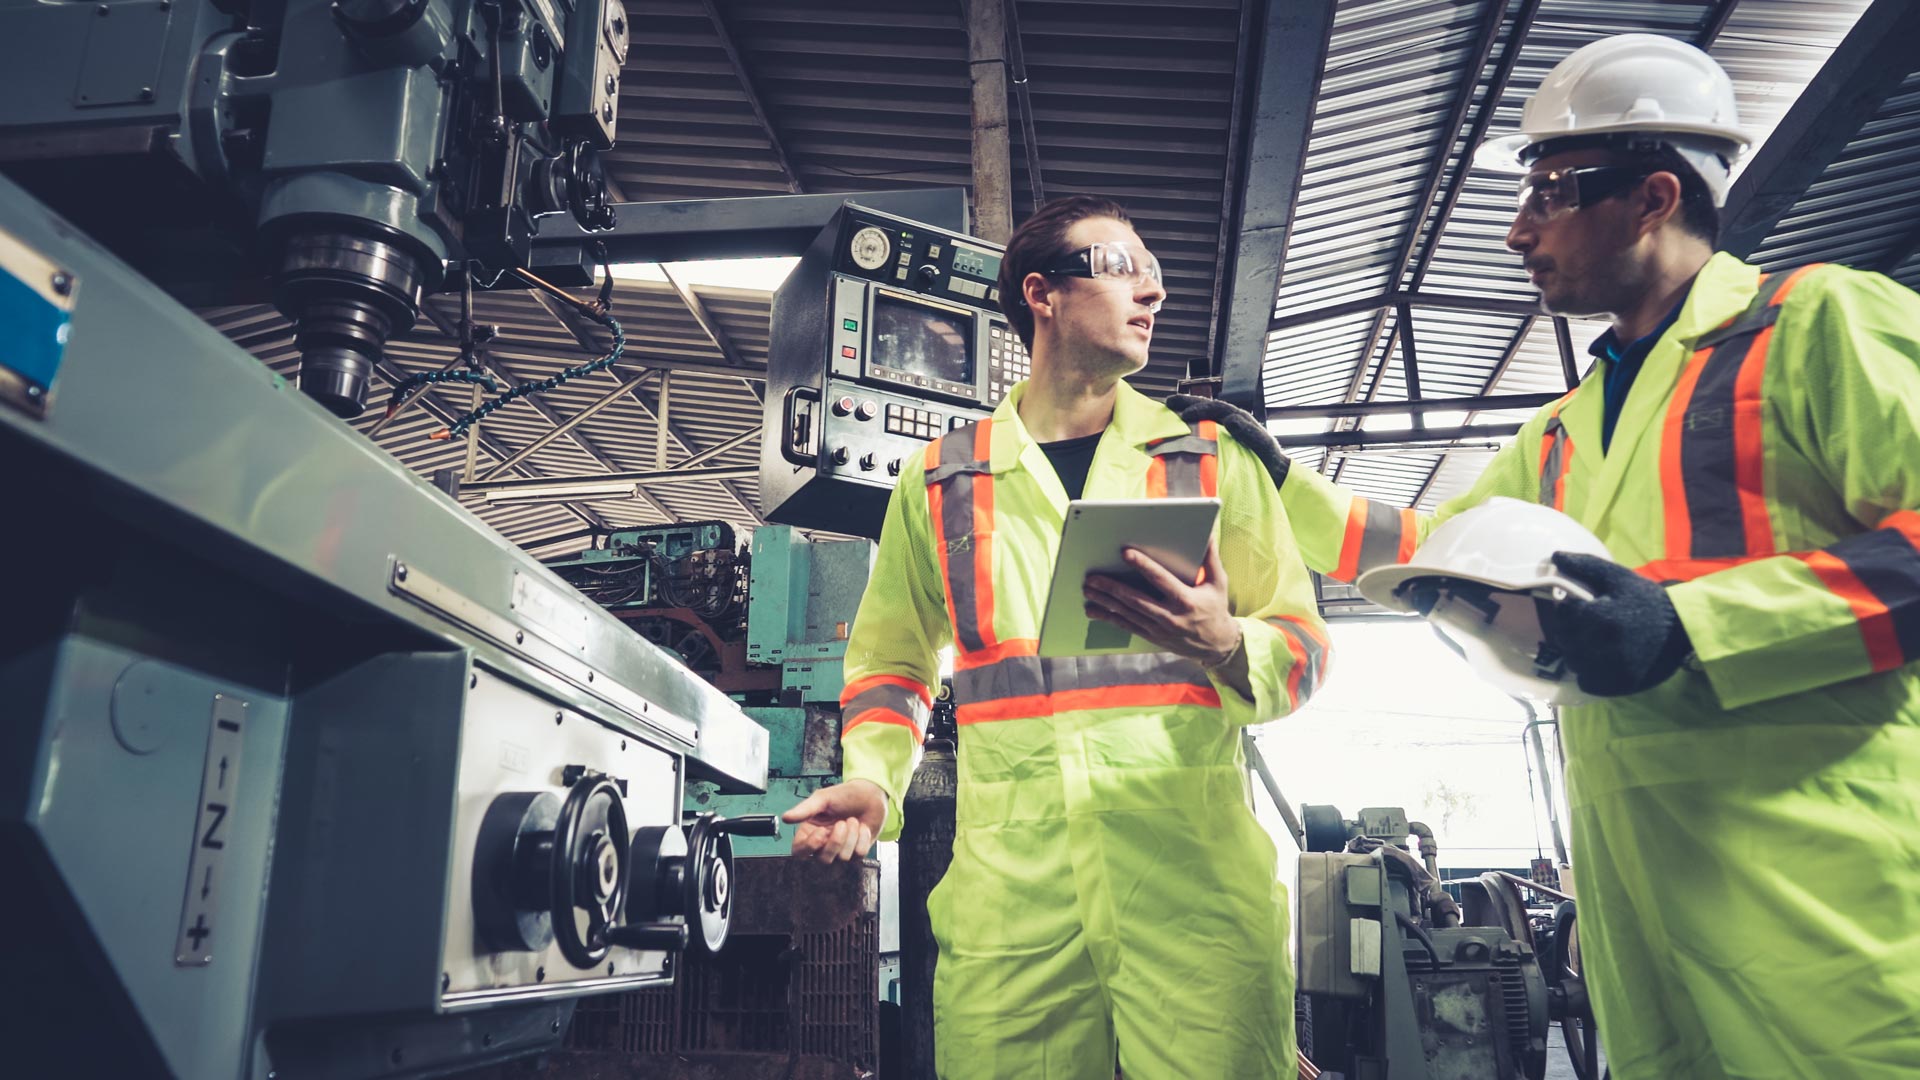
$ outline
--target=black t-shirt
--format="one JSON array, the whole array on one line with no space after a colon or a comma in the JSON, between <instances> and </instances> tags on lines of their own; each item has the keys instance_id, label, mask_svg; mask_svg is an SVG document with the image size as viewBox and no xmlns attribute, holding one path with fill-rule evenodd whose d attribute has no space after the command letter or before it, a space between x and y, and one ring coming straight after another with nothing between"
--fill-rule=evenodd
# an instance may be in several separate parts
<instances>
[{"instance_id":1,"label":"black t-shirt","mask_svg":"<svg viewBox=\"0 0 1920 1080\"><path fill-rule=\"evenodd\" d=\"M1070 500L1081 499L1085 484L1102 432L1083 437L1040 444Z\"/></svg>"}]
</instances>

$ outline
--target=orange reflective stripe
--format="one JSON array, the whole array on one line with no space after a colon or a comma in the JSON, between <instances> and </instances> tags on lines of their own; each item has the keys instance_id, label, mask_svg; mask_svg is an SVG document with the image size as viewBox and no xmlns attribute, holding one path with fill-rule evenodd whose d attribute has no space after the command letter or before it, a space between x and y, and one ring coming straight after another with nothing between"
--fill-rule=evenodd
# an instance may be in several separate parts
<instances>
[{"instance_id":1,"label":"orange reflective stripe","mask_svg":"<svg viewBox=\"0 0 1920 1080\"><path fill-rule=\"evenodd\" d=\"M863 723L882 723L908 727L917 742L922 741L931 704L931 695L927 688L916 680L896 675L878 674L850 682L843 690L841 702L845 718L842 735Z\"/></svg>"},{"instance_id":2,"label":"orange reflective stripe","mask_svg":"<svg viewBox=\"0 0 1920 1080\"><path fill-rule=\"evenodd\" d=\"M1410 508L1403 508L1399 511L1400 517L1400 533L1395 554L1395 564L1404 563L1410 560L1417 548L1418 521L1415 511Z\"/></svg>"},{"instance_id":3,"label":"orange reflective stripe","mask_svg":"<svg viewBox=\"0 0 1920 1080\"><path fill-rule=\"evenodd\" d=\"M1167 494L1167 467L1164 457L1155 457L1150 461L1146 477L1146 497L1151 498L1164 498Z\"/></svg>"},{"instance_id":4,"label":"orange reflective stripe","mask_svg":"<svg viewBox=\"0 0 1920 1080\"><path fill-rule=\"evenodd\" d=\"M986 722L1039 718L1072 711L1123 708L1143 708L1193 705L1217 708L1221 705L1219 694L1211 685L1203 687L1190 684L1162 684L1073 690L1016 698L1004 698L972 704L961 704L956 710L956 723L964 725Z\"/></svg>"},{"instance_id":5,"label":"orange reflective stripe","mask_svg":"<svg viewBox=\"0 0 1920 1080\"><path fill-rule=\"evenodd\" d=\"M1205 454L1200 460L1200 474L1201 494L1206 497L1218 497L1217 454ZM1211 420L1202 420L1198 426L1200 438L1218 444L1218 424Z\"/></svg>"},{"instance_id":6,"label":"orange reflective stripe","mask_svg":"<svg viewBox=\"0 0 1920 1080\"><path fill-rule=\"evenodd\" d=\"M981 647L991 647L996 641L994 625L995 605L992 570L992 540L994 529L994 486L992 472L983 472L974 477L973 485L974 523L974 584L977 607L974 615ZM974 453L976 461L991 462L991 420L981 422L976 429Z\"/></svg>"},{"instance_id":7,"label":"orange reflective stripe","mask_svg":"<svg viewBox=\"0 0 1920 1080\"><path fill-rule=\"evenodd\" d=\"M1695 351L1680 375L1665 418L1660 461L1661 484L1665 508L1665 550L1677 559L1684 559L1692 550L1692 527L1682 466L1682 443L1686 422L1686 411L1711 348Z\"/></svg>"},{"instance_id":8,"label":"orange reflective stripe","mask_svg":"<svg viewBox=\"0 0 1920 1080\"><path fill-rule=\"evenodd\" d=\"M1861 628L1864 643L1874 671L1886 671L1903 663L1899 642L1890 619L1888 607L1860 579L1846 561L1826 551L1816 551L1802 557L1809 568L1831 592L1847 602Z\"/></svg>"},{"instance_id":9,"label":"orange reflective stripe","mask_svg":"<svg viewBox=\"0 0 1920 1080\"><path fill-rule=\"evenodd\" d=\"M1361 549L1366 530L1367 500L1356 496L1351 500L1346 528L1343 538L1340 556L1332 575L1342 582L1352 582L1358 574Z\"/></svg>"},{"instance_id":10,"label":"orange reflective stripe","mask_svg":"<svg viewBox=\"0 0 1920 1080\"><path fill-rule=\"evenodd\" d=\"M1637 567L1636 572L1649 579L1661 583L1684 582L1721 570L1771 556L1743 556L1714 559L1686 559L1656 560Z\"/></svg>"}]
</instances>

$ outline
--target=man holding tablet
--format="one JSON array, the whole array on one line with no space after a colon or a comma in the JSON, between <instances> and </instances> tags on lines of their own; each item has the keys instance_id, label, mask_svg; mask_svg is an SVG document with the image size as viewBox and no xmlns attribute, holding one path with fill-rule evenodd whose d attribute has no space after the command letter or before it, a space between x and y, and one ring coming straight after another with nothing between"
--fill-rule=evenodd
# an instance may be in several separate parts
<instances>
[{"instance_id":1,"label":"man holding tablet","mask_svg":"<svg viewBox=\"0 0 1920 1080\"><path fill-rule=\"evenodd\" d=\"M903 470L885 521L872 580L851 633L843 699L844 783L819 791L790 811L796 854L843 860L901 832L901 801L916 762L943 649L952 646L960 733L957 832L951 868L928 902L940 949L934 994L937 1068L942 1077L1112 1080L1116 1060L1130 1079L1291 1077L1295 1067L1287 893L1275 878L1276 849L1251 812L1239 729L1291 713L1320 685L1328 639L1277 493L1259 459L1208 420L1189 425L1121 380L1146 364L1155 313L1165 295L1158 265L1118 204L1080 195L1046 205L1011 237L999 281L1010 323L1032 354L1032 379L1014 388L989 421L950 432ZM1143 640L1130 650L1064 655L1040 647L1042 617L1070 501L1218 498L1219 522L1194 581L1131 549L1129 581L1097 574L1084 580L1085 615Z\"/></svg>"}]
</instances>

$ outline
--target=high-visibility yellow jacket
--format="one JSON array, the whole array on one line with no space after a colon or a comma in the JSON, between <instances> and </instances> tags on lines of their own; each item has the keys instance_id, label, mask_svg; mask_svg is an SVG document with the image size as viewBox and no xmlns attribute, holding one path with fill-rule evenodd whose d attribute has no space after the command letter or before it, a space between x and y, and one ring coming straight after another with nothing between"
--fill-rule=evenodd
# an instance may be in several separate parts
<instances>
[{"instance_id":1,"label":"high-visibility yellow jacket","mask_svg":"<svg viewBox=\"0 0 1920 1080\"><path fill-rule=\"evenodd\" d=\"M1279 498L1258 459L1210 423L1188 424L1123 383L1084 487L1087 500L1217 494L1223 502L1218 539L1232 606L1244 635L1251 700L1191 661L1169 653L1043 659L1035 655L1039 626L1068 499L1044 452L1019 421L1017 386L988 422L949 433L903 471L884 522L876 563L849 640L843 708L844 776L878 783L890 803L882 839L895 838L943 649L952 646L959 735L955 859L928 907L941 948L935 999L942 1076L1044 1076L1069 1061L1097 1076L1117 1036L1128 1076L1277 1076L1292 1070L1291 990L1284 891L1275 880L1275 848L1250 812L1239 729L1287 714L1309 696L1325 671L1327 640Z\"/></svg>"},{"instance_id":2,"label":"high-visibility yellow jacket","mask_svg":"<svg viewBox=\"0 0 1920 1080\"><path fill-rule=\"evenodd\" d=\"M1618 561L1664 583L1692 641L1696 658L1658 688L1563 711L1585 955L1611 1068L1620 1079L1920 1076L1920 370L1920 297L1882 277L1826 265L1768 276L1724 253L1701 270L1677 320L1643 362L1606 453L1601 451L1602 378L1594 377L1536 415L1468 492L1427 517L1354 497L1311 470L1290 470L1282 492L1309 566L1344 580L1381 563L1405 560L1433 523L1499 494L1562 508L1597 534Z\"/></svg>"}]
</instances>

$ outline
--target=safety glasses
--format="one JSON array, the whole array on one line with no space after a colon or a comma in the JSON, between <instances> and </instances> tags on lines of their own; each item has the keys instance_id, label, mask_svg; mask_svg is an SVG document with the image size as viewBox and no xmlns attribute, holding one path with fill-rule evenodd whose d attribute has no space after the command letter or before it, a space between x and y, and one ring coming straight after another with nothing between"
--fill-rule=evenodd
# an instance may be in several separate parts
<instances>
[{"instance_id":1,"label":"safety glasses","mask_svg":"<svg viewBox=\"0 0 1920 1080\"><path fill-rule=\"evenodd\" d=\"M1522 181L1518 193L1519 214L1523 220L1540 224L1560 218L1584 206L1589 206L1624 191L1651 174L1649 170L1628 166L1589 166L1528 174Z\"/></svg>"},{"instance_id":2,"label":"safety glasses","mask_svg":"<svg viewBox=\"0 0 1920 1080\"><path fill-rule=\"evenodd\" d=\"M1159 262L1152 255L1125 242L1093 243L1088 247L1064 254L1040 268L1040 272L1094 278L1116 278L1138 286L1149 280L1159 284L1163 281Z\"/></svg>"}]
</instances>

